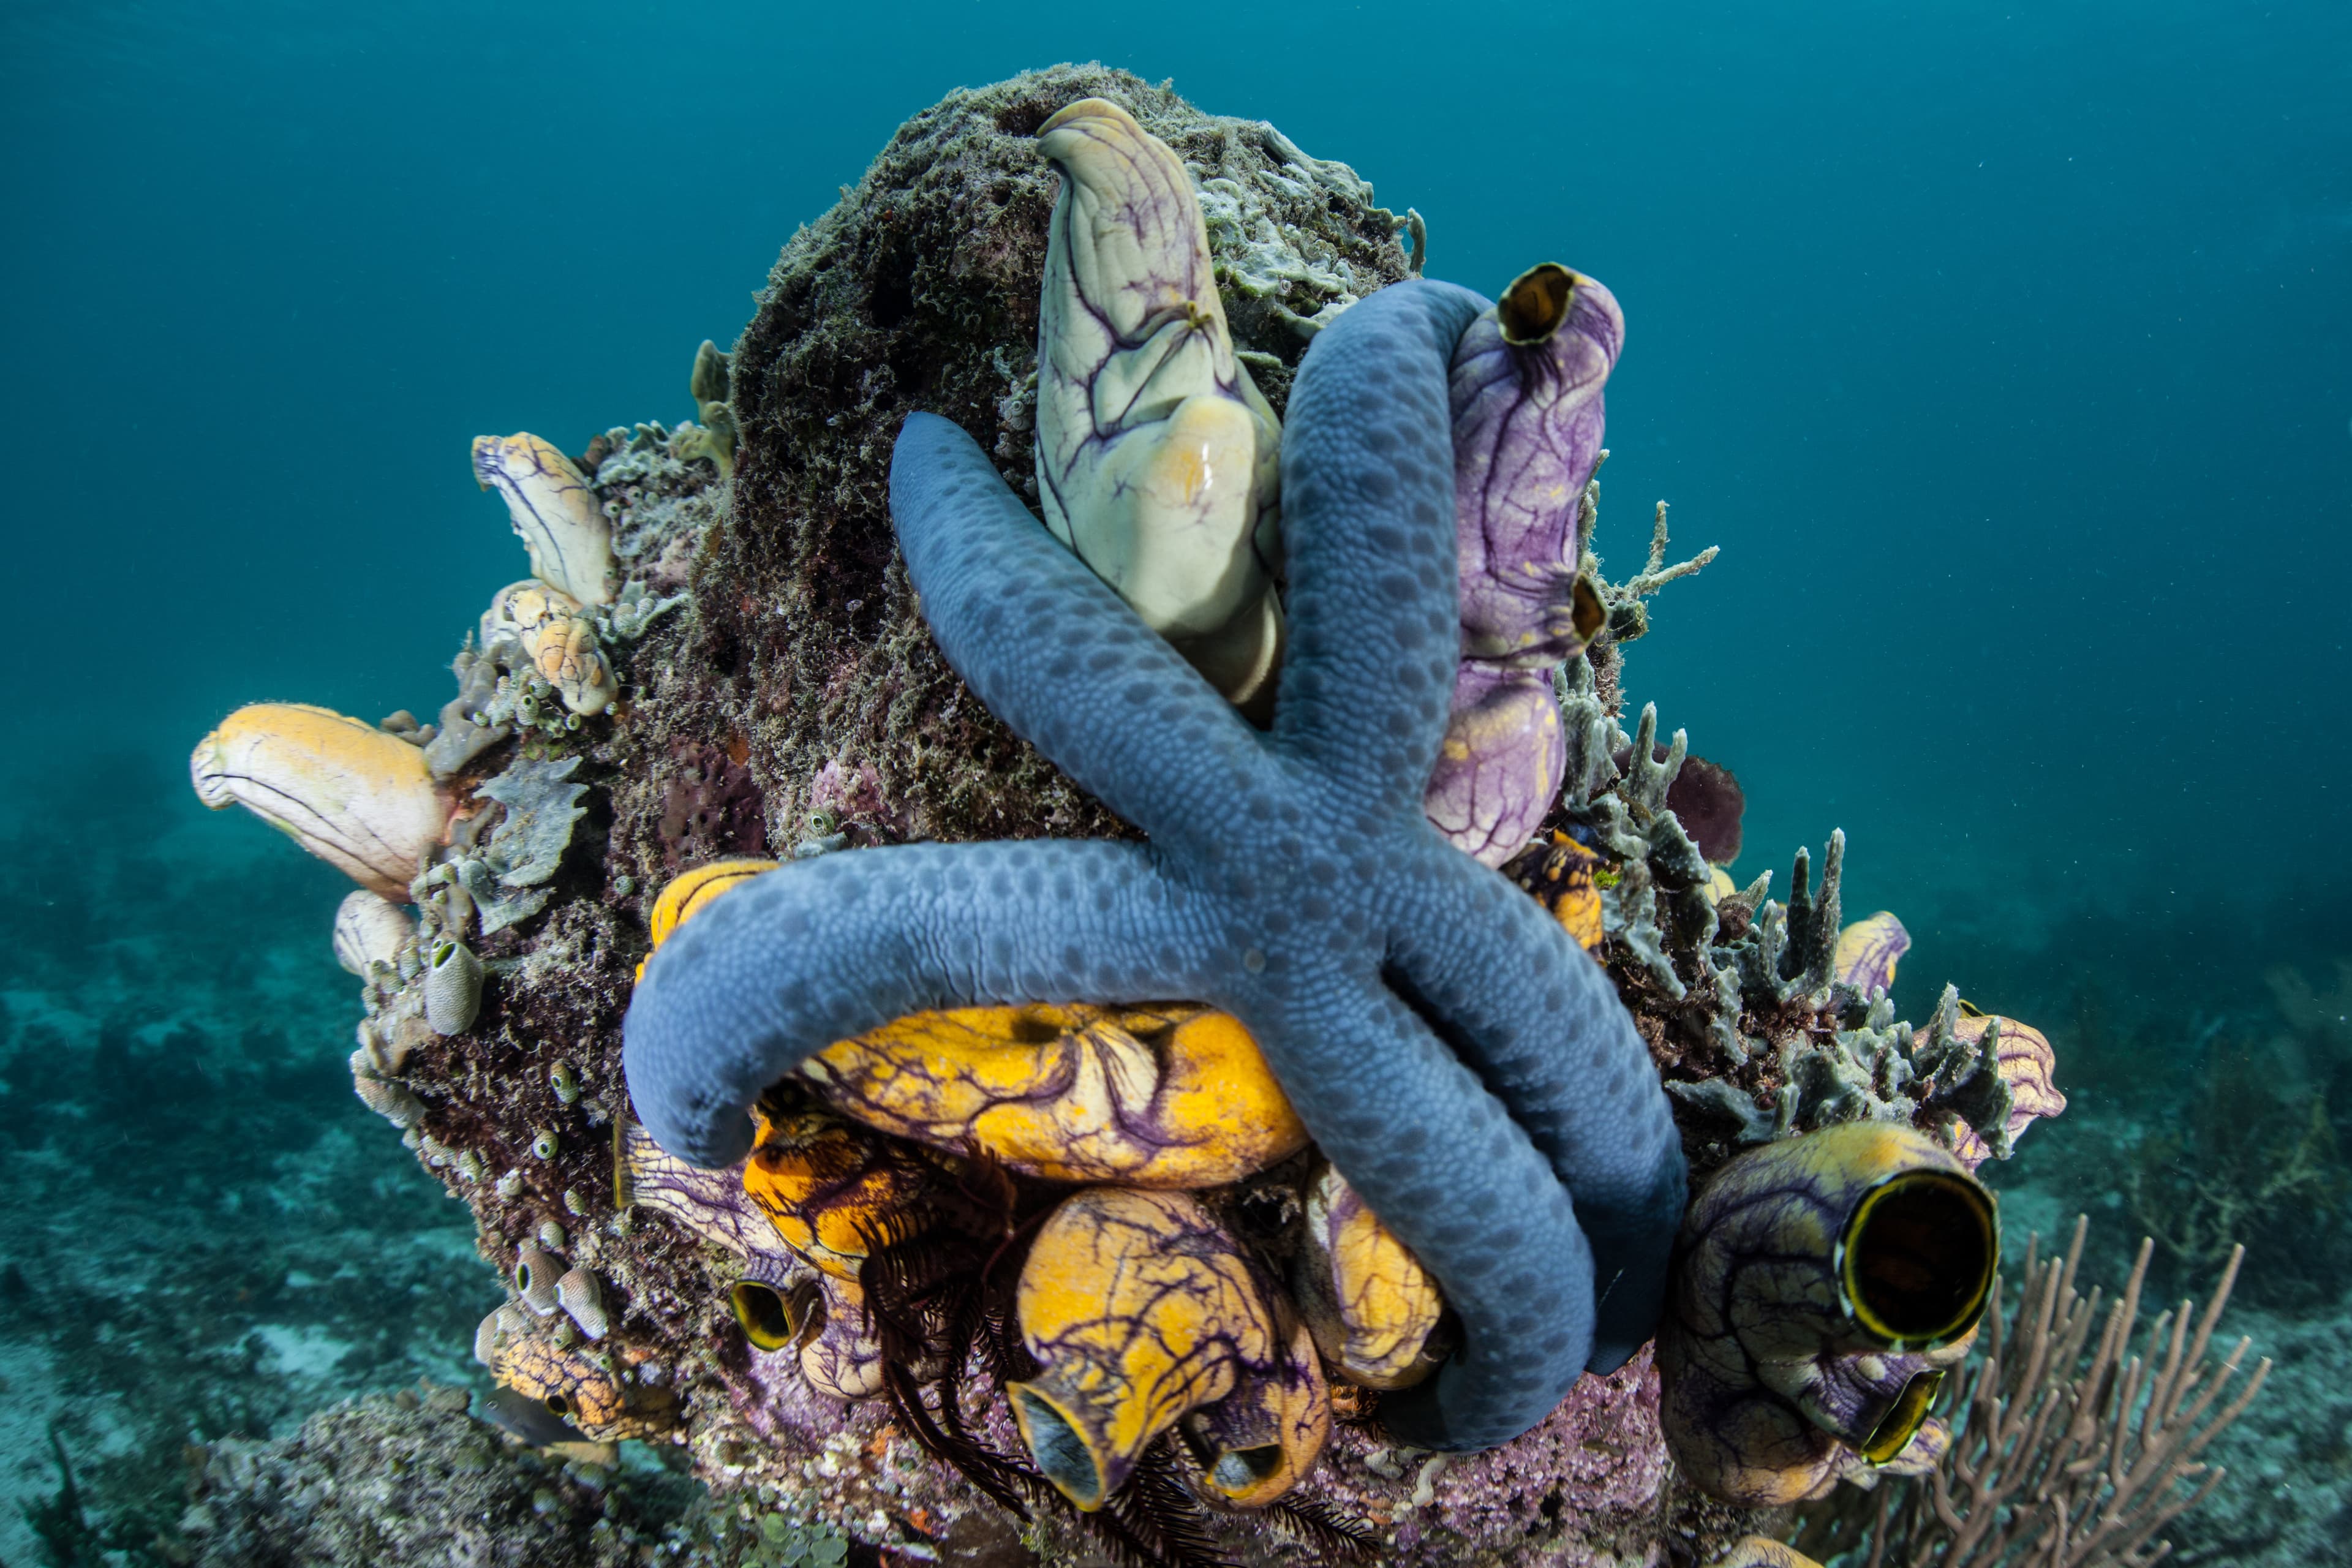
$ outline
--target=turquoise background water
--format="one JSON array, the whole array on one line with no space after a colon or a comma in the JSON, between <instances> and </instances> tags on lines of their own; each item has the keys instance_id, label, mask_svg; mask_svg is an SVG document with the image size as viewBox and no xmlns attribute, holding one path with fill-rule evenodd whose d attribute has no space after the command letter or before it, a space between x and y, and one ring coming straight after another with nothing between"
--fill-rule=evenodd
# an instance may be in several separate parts
<instances>
[{"instance_id":1,"label":"turquoise background water","mask_svg":"<svg viewBox=\"0 0 2352 1568\"><path fill-rule=\"evenodd\" d=\"M2262 970L2342 957L2352 739L2352 5L2158 0L1544 7L965 5L103 4L4 0L0 19L0 430L5 430L9 743L0 754L0 844L11 862L0 964L14 1059L56 1060L74 1111L18 1127L12 1225L73 1200L121 1130L73 1075L189 1058L173 1094L289 1084L233 1162L196 1141L179 1152L194 1220L123 1198L156 1253L310 1203L323 1250L368 1225L407 1235L438 1202L341 1087L350 995L325 947L340 880L240 816L206 817L184 785L186 751L231 706L258 699L308 700L367 716L443 702L453 647L520 560L499 503L472 484L470 437L529 428L574 451L610 423L687 416L686 367L699 339L732 340L782 242L831 204L903 119L950 89L1057 60L1097 58L1172 84L1205 110L1265 120L1428 218L1431 273L1492 291L1533 261L1558 258L1608 282L1630 322L1613 384L1601 546L1615 576L1639 563L1654 500L1672 501L1676 549L1722 545L1717 563L1663 596L1627 685L1748 786L1748 877L1842 826L1851 837L1847 910L1897 909L1920 938L1898 998L1916 1018L1944 980L2051 1026L2078 1110L2190 1097L2210 1041L2272 1029ZM305 1118L352 1144L302 1194L217 1212ZM462 1352L461 1321L425 1352L325 1355L327 1392ZM100 1241L56 1222L43 1246L91 1259L85 1322L125 1293ZM2087 994L2155 1047L2100 1059L2074 1032ZM0 1425L0 1452L30 1464L24 1426ZM163 1397L121 1383L123 1409Z\"/></svg>"},{"instance_id":2,"label":"turquoise background water","mask_svg":"<svg viewBox=\"0 0 2352 1568\"><path fill-rule=\"evenodd\" d=\"M2315 919L2347 869L2346 586L2352 548L2352 9L2336 4L1665 5L1475 13L1372 5L1139 14L1113 7L16 4L0 33L6 423L17 449L5 499L18 576L16 717L47 766L121 745L177 752L238 700L302 697L370 714L441 701L448 648L513 560L497 502L473 489L464 454L471 435L528 427L576 445L611 421L685 414L682 365L701 336L730 340L782 240L831 203L903 117L950 89L1060 58L1098 58L1173 84L1209 110L1265 119L1429 218L1432 272L1492 290L1533 259L1559 258L1610 283L1631 323L1612 400L1602 548L1620 570L1639 552L1652 500L1672 500L1677 544L1722 544L1723 560L1665 600L1632 684L1750 784L1755 867L1843 825L1860 898L2049 930L2076 902L2181 919L2215 901Z\"/></svg>"}]
</instances>

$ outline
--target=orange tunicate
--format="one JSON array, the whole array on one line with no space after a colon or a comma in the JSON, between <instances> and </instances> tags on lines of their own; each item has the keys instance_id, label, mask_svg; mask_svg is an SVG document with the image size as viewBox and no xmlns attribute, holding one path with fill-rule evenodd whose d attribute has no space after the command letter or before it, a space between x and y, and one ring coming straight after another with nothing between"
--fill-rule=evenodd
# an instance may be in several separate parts
<instances>
[{"instance_id":1,"label":"orange tunicate","mask_svg":"<svg viewBox=\"0 0 2352 1568\"><path fill-rule=\"evenodd\" d=\"M1016 1309L1024 1342L1041 1365L1037 1375L1006 1387L1017 1423L1038 1468L1083 1511L1097 1510L1117 1491L1149 1446L1187 1412L1226 1398L1248 1369L1273 1365L1284 1346L1280 1328L1238 1243L1189 1195L1090 1187L1065 1199L1037 1236L1020 1276Z\"/></svg>"},{"instance_id":2,"label":"orange tunicate","mask_svg":"<svg viewBox=\"0 0 2352 1568\"><path fill-rule=\"evenodd\" d=\"M652 947L657 951L673 931L710 900L746 879L776 868L780 862L766 858L743 858L719 860L688 870L665 885L656 900L647 921ZM635 978L641 983L644 977L645 962L638 963Z\"/></svg>"},{"instance_id":3,"label":"orange tunicate","mask_svg":"<svg viewBox=\"0 0 2352 1568\"><path fill-rule=\"evenodd\" d=\"M1605 858L1564 834L1554 832L1550 844L1529 847L1504 868L1505 874L1548 909L1565 931L1588 952L1597 952L1605 938L1601 876L1611 868Z\"/></svg>"},{"instance_id":4,"label":"orange tunicate","mask_svg":"<svg viewBox=\"0 0 2352 1568\"><path fill-rule=\"evenodd\" d=\"M494 1311L483 1323L476 1349L498 1383L538 1403L595 1441L656 1437L677 1426L676 1397L669 1389L639 1382L634 1374L635 1365L649 1358L643 1350L624 1350L617 1358L599 1358L578 1347L561 1344L545 1327L509 1303Z\"/></svg>"},{"instance_id":5,"label":"orange tunicate","mask_svg":"<svg viewBox=\"0 0 2352 1568\"><path fill-rule=\"evenodd\" d=\"M434 779L421 746L374 725L306 703L257 703L237 709L199 743L191 758L192 782L201 801L215 811L239 804L389 902L408 902L411 881L446 834L453 804Z\"/></svg>"},{"instance_id":6,"label":"orange tunicate","mask_svg":"<svg viewBox=\"0 0 2352 1568\"><path fill-rule=\"evenodd\" d=\"M1408 1386L1427 1377L1445 1353L1444 1346L1431 1343L1443 1318L1444 1301L1434 1279L1335 1169L1324 1164L1307 1186L1303 1244L1295 1269L1295 1294L1324 1356L1347 1378L1363 1386L1385 1390Z\"/></svg>"},{"instance_id":7,"label":"orange tunicate","mask_svg":"<svg viewBox=\"0 0 2352 1568\"><path fill-rule=\"evenodd\" d=\"M831 1278L856 1285L870 1248L899 1232L914 1220L938 1172L920 1152L893 1146L865 1131L821 1113L789 1115L772 1122L762 1110L755 1118L756 1143L742 1173L745 1191L792 1251Z\"/></svg>"}]
</instances>

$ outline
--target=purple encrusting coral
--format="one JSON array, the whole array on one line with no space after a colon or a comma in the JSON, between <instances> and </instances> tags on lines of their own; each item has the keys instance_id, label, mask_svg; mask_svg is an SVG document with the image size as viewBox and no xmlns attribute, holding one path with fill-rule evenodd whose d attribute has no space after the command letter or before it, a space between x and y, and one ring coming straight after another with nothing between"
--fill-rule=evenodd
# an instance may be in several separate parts
<instances>
[{"instance_id":1,"label":"purple encrusting coral","mask_svg":"<svg viewBox=\"0 0 2352 1568\"><path fill-rule=\"evenodd\" d=\"M1699 756L1687 756L1667 791L1666 803L1706 859L1714 865L1727 866L1738 859L1742 847L1745 796L1736 775L1725 766ZM1668 748L1657 747L1657 759L1664 762Z\"/></svg>"},{"instance_id":2,"label":"purple encrusting coral","mask_svg":"<svg viewBox=\"0 0 2352 1568\"><path fill-rule=\"evenodd\" d=\"M763 799L753 774L727 749L682 737L671 742L670 752L675 769L667 784L657 826L669 868L733 855L759 855L767 850Z\"/></svg>"},{"instance_id":3,"label":"purple encrusting coral","mask_svg":"<svg viewBox=\"0 0 2352 1568\"><path fill-rule=\"evenodd\" d=\"M1551 263L1524 273L1457 342L1450 368L1462 648L1451 726L1425 797L1425 812L1452 843L1488 865L1500 866L1527 845L1559 792L1565 766L1565 742L1549 694L1549 671L1587 646L1604 618L1598 589L1582 575L1581 502L1601 455L1604 418L1602 388L1622 346L1623 320L1612 295L1599 283Z\"/></svg>"}]
</instances>

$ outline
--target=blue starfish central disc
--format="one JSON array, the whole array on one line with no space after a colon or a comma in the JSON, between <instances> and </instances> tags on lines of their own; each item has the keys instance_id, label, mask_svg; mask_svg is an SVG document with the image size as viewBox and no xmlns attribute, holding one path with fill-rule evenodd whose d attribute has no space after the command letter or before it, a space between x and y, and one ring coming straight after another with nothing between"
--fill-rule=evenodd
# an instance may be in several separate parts
<instances>
[{"instance_id":1,"label":"blue starfish central disc","mask_svg":"<svg viewBox=\"0 0 2352 1568\"><path fill-rule=\"evenodd\" d=\"M907 564L940 649L992 711L1150 838L1147 845L1055 840L885 847L830 854L759 877L681 928L653 960L625 1018L625 1072L636 1110L662 1147L697 1164L726 1164L749 1147L748 1108L764 1089L830 1043L922 1008L1037 1002L1203 1000L1243 1019L1323 1152L1440 1283L1463 1328L1460 1345L1430 1382L1382 1397L1381 1417L1401 1441L1451 1451L1501 1444L1542 1420L1583 1371L1620 1365L1653 1331L1685 1190L1680 1144L1647 1050L1603 973L1535 901L1440 838L1421 806L1447 717L1459 639L1447 367L1453 345L1485 301L1451 285L1394 285L1355 305L1317 338L1296 383L1281 448L1289 631L1272 733L1257 731L1026 510L967 435L940 417L910 416L893 453L890 505Z\"/></svg>"}]
</instances>

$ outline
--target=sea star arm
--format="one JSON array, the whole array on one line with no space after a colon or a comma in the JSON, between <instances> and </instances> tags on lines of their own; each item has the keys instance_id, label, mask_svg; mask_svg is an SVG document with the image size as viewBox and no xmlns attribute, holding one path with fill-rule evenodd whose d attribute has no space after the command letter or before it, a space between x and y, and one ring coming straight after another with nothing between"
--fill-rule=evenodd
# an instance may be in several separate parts
<instances>
[{"instance_id":1,"label":"sea star arm","mask_svg":"<svg viewBox=\"0 0 2352 1568\"><path fill-rule=\"evenodd\" d=\"M1389 287L1353 306L1311 346L1286 411L1282 470L1291 637L1279 679L1275 736L1283 752L1315 768L1362 807L1419 806L1446 723L1460 642L1448 367L1455 342L1486 303L1455 286L1414 279Z\"/></svg>"},{"instance_id":2,"label":"sea star arm","mask_svg":"<svg viewBox=\"0 0 2352 1568\"><path fill-rule=\"evenodd\" d=\"M894 448L890 481L893 521L926 619L949 662L994 714L1175 859L1213 853L1223 828L1220 805L1269 768L1263 738L1160 636L1026 510L971 437L946 419L918 412L906 419Z\"/></svg>"},{"instance_id":3,"label":"sea star arm","mask_svg":"<svg viewBox=\"0 0 2352 1568\"><path fill-rule=\"evenodd\" d=\"M790 863L730 892L680 929L653 957L625 1018L625 1073L637 1114L663 1149L698 1166L724 1165L744 1155L751 1142L748 1110L765 1089L825 1046L924 1008L1085 998L1111 1004L1198 994L1210 984L1193 897L1162 877L1150 847L1099 841L1038 841L887 847Z\"/></svg>"},{"instance_id":4,"label":"sea star arm","mask_svg":"<svg viewBox=\"0 0 2352 1568\"><path fill-rule=\"evenodd\" d=\"M1416 886L1423 907L1400 917L1390 947L1389 979L1420 1010L1445 1020L1448 1043L1508 1110L1573 1196L1578 1220L1591 1247L1597 1295L1589 1370L1606 1373L1621 1365L1653 1334L1662 1306L1669 1252L1685 1202L1686 1164L1649 1051L1605 973L1539 905L1465 856L1432 855L1433 874Z\"/></svg>"},{"instance_id":5,"label":"sea star arm","mask_svg":"<svg viewBox=\"0 0 2352 1568\"><path fill-rule=\"evenodd\" d=\"M1443 1451L1470 1451L1506 1442L1536 1425L1564 1397L1582 1369L1593 1298L1591 1258L1573 1204L1548 1163L1496 1100L1404 1004L1377 985L1318 997L1311 1007L1289 1008L1261 1025L1267 1050L1316 1084L1318 1092L1296 1102L1309 1132L1363 1199L1440 1281L1462 1328L1462 1343L1429 1382L1381 1396L1381 1422L1403 1443Z\"/></svg>"}]
</instances>

